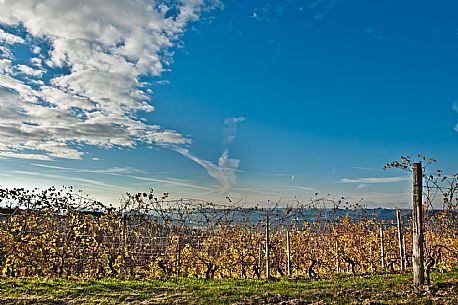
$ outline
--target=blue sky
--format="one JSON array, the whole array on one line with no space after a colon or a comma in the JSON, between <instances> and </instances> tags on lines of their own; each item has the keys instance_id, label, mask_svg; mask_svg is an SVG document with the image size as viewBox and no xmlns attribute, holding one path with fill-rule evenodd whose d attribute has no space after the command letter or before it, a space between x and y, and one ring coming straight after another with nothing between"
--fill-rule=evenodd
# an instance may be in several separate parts
<instances>
[{"instance_id":1,"label":"blue sky","mask_svg":"<svg viewBox=\"0 0 458 305\"><path fill-rule=\"evenodd\" d=\"M0 3L0 105L4 114L0 121L0 186L46 187L52 185L72 185L103 201L118 202L123 193L147 190L150 186L160 193L169 192L173 198L192 197L223 202L228 195L235 201L260 203L295 198L305 200L315 193L362 198L369 207L409 206L410 200L410 180L404 173L383 171L384 164L403 155L420 153L439 159L439 166L449 172L457 171L458 133L458 4L454 1L295 1L96 1L43 1L39 7L31 0Z\"/></svg>"}]
</instances>

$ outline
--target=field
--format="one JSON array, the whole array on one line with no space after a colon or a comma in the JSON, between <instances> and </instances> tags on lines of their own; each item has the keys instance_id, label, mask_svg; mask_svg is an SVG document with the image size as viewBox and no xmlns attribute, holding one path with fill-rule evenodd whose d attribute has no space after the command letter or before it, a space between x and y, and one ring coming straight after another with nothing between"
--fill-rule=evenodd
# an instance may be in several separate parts
<instances>
[{"instance_id":1,"label":"field","mask_svg":"<svg viewBox=\"0 0 458 305\"><path fill-rule=\"evenodd\" d=\"M186 278L177 278L166 280L127 280L123 281L115 279L87 280L73 280L34 278L0 279L2 304L286 304L458 304L458 268L454 268L451 272L443 273L432 272L432 284L429 288L417 289L413 288L411 274L398 274L335 278L311 280L273 280L269 281L247 280L210 280Z\"/></svg>"}]
</instances>

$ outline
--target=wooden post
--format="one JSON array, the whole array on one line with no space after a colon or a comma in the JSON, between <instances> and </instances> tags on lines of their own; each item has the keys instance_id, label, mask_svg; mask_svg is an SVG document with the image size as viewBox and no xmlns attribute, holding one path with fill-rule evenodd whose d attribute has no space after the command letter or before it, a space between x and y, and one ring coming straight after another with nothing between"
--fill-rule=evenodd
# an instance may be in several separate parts
<instances>
[{"instance_id":1,"label":"wooden post","mask_svg":"<svg viewBox=\"0 0 458 305\"><path fill-rule=\"evenodd\" d=\"M288 229L286 232L287 250L287 272L288 276L291 276L291 259L290 242L290 233Z\"/></svg>"},{"instance_id":2,"label":"wooden post","mask_svg":"<svg viewBox=\"0 0 458 305\"><path fill-rule=\"evenodd\" d=\"M265 237L266 241L265 250L266 272L266 278L269 279L270 277L270 270L269 251L269 245L270 241L269 234L269 217L270 216L266 215L266 226Z\"/></svg>"},{"instance_id":3,"label":"wooden post","mask_svg":"<svg viewBox=\"0 0 458 305\"><path fill-rule=\"evenodd\" d=\"M423 219L422 196L422 167L421 162L417 163L414 163L412 167L413 177L413 199L412 222L412 256L413 278L413 282L414 286L424 285L424 254L423 243L424 239L423 234Z\"/></svg>"},{"instance_id":4,"label":"wooden post","mask_svg":"<svg viewBox=\"0 0 458 305\"><path fill-rule=\"evenodd\" d=\"M336 259L336 272L339 273L340 273L340 261L339 254L338 241L335 242Z\"/></svg>"},{"instance_id":5,"label":"wooden post","mask_svg":"<svg viewBox=\"0 0 458 305\"><path fill-rule=\"evenodd\" d=\"M400 264L401 272L404 272L405 267L404 262L404 255L402 239L403 234L402 233L402 227L400 214L400 210L396 208L397 226L398 236L399 252Z\"/></svg>"},{"instance_id":6,"label":"wooden post","mask_svg":"<svg viewBox=\"0 0 458 305\"><path fill-rule=\"evenodd\" d=\"M66 276L64 277L67 278L68 278L69 274L66 269L66 261L68 249L68 237L69 233L68 224L70 215L70 211L68 211L66 216L65 219L63 243L63 251L61 261L61 274Z\"/></svg>"},{"instance_id":7,"label":"wooden post","mask_svg":"<svg viewBox=\"0 0 458 305\"><path fill-rule=\"evenodd\" d=\"M380 240L381 254L381 259L382 269L385 273L385 259L384 242L384 238L383 227L381 223L380 226L379 232L380 236Z\"/></svg>"},{"instance_id":8,"label":"wooden post","mask_svg":"<svg viewBox=\"0 0 458 305\"><path fill-rule=\"evenodd\" d=\"M404 267L407 268L408 264L407 252L406 248L407 250L405 235L402 236L403 244L403 249L404 263Z\"/></svg>"},{"instance_id":9,"label":"wooden post","mask_svg":"<svg viewBox=\"0 0 458 305\"><path fill-rule=\"evenodd\" d=\"M176 257L176 273L177 277L180 277L181 273L180 274L181 264L181 235L178 236L178 241Z\"/></svg>"},{"instance_id":10,"label":"wooden post","mask_svg":"<svg viewBox=\"0 0 458 305\"><path fill-rule=\"evenodd\" d=\"M370 250L370 265L371 273L374 273L375 272L373 260L372 242L371 242L369 250Z\"/></svg>"},{"instance_id":11,"label":"wooden post","mask_svg":"<svg viewBox=\"0 0 458 305\"><path fill-rule=\"evenodd\" d=\"M124 210L122 213L121 223L122 222L121 242L121 258L120 271L119 275L121 280L124 278L125 266L125 262L126 242L126 235L127 227L126 218L126 214Z\"/></svg>"},{"instance_id":12,"label":"wooden post","mask_svg":"<svg viewBox=\"0 0 458 305\"><path fill-rule=\"evenodd\" d=\"M261 241L259 241L258 248L258 264L259 272L261 272L262 258L262 245Z\"/></svg>"}]
</instances>

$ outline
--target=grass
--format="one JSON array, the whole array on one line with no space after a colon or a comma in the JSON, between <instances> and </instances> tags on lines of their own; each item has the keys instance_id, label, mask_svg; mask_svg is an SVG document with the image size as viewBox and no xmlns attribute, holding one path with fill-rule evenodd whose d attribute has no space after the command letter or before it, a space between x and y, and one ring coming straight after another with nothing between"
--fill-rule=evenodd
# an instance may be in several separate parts
<instances>
[{"instance_id":1,"label":"grass","mask_svg":"<svg viewBox=\"0 0 458 305\"><path fill-rule=\"evenodd\" d=\"M458 267L447 273L432 273L432 287L417 289L412 286L412 278L411 274L381 275L313 280L281 280L277 281L239 280L209 280L181 278L161 280L124 280L113 279L91 280L76 280L33 278L0 278L0 304L7 304L285 304L443 304L458 304Z\"/></svg>"}]
</instances>

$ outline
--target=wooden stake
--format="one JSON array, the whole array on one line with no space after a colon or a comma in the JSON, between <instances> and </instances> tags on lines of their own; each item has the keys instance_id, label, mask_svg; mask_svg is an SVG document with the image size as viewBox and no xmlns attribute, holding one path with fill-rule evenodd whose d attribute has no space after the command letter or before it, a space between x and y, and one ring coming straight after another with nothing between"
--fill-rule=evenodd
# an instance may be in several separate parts
<instances>
[{"instance_id":1,"label":"wooden stake","mask_svg":"<svg viewBox=\"0 0 458 305\"><path fill-rule=\"evenodd\" d=\"M398 209L396 209L397 222L398 240L399 248L399 252L400 264L401 272L404 272L405 267L404 263L405 263L404 259L404 255L402 239L402 227L400 214L400 210Z\"/></svg>"},{"instance_id":2,"label":"wooden stake","mask_svg":"<svg viewBox=\"0 0 458 305\"><path fill-rule=\"evenodd\" d=\"M258 267L259 272L261 272L262 256L262 245L261 241L259 241L258 246Z\"/></svg>"},{"instance_id":3,"label":"wooden stake","mask_svg":"<svg viewBox=\"0 0 458 305\"><path fill-rule=\"evenodd\" d=\"M384 236L382 224L381 223L379 231L380 239L381 254L381 258L382 270L385 271L385 259L384 242Z\"/></svg>"},{"instance_id":4,"label":"wooden stake","mask_svg":"<svg viewBox=\"0 0 458 305\"><path fill-rule=\"evenodd\" d=\"M288 229L286 232L287 250L287 272L288 276L291 276L291 260L290 243L290 233Z\"/></svg>"},{"instance_id":5,"label":"wooden stake","mask_svg":"<svg viewBox=\"0 0 458 305\"><path fill-rule=\"evenodd\" d=\"M339 273L340 273L340 265L339 254L338 241L335 242L336 259L336 272Z\"/></svg>"},{"instance_id":6,"label":"wooden stake","mask_svg":"<svg viewBox=\"0 0 458 305\"><path fill-rule=\"evenodd\" d=\"M375 269L374 268L373 258L372 247L372 242L371 242L369 250L370 250L370 263L371 273L374 273Z\"/></svg>"},{"instance_id":7,"label":"wooden stake","mask_svg":"<svg viewBox=\"0 0 458 305\"><path fill-rule=\"evenodd\" d=\"M265 250L266 272L266 278L269 279L270 277L269 250L269 244L270 240L269 235L269 217L270 216L266 215L266 228L265 235L266 241Z\"/></svg>"},{"instance_id":8,"label":"wooden stake","mask_svg":"<svg viewBox=\"0 0 458 305\"><path fill-rule=\"evenodd\" d=\"M176 257L176 273L177 277L180 277L181 261L181 240L180 236L182 235L179 235L178 240L177 250Z\"/></svg>"},{"instance_id":9,"label":"wooden stake","mask_svg":"<svg viewBox=\"0 0 458 305\"><path fill-rule=\"evenodd\" d=\"M402 236L403 244L403 248L404 264L405 268L407 268L408 264L407 251L406 240L405 235Z\"/></svg>"},{"instance_id":10,"label":"wooden stake","mask_svg":"<svg viewBox=\"0 0 458 305\"><path fill-rule=\"evenodd\" d=\"M413 278L413 282L414 286L424 285L424 253L423 244L424 240L423 233L423 219L422 196L422 169L421 162L417 163L414 163L412 167L413 177L413 199L412 222L412 256Z\"/></svg>"},{"instance_id":11,"label":"wooden stake","mask_svg":"<svg viewBox=\"0 0 458 305\"><path fill-rule=\"evenodd\" d=\"M125 266L125 259L126 245L126 241L127 221L127 216L123 210L121 221L122 221L121 244L121 260L120 271L119 275L121 280L124 278Z\"/></svg>"}]
</instances>

